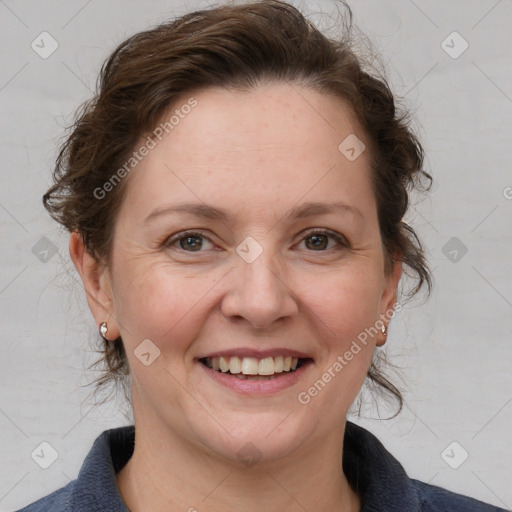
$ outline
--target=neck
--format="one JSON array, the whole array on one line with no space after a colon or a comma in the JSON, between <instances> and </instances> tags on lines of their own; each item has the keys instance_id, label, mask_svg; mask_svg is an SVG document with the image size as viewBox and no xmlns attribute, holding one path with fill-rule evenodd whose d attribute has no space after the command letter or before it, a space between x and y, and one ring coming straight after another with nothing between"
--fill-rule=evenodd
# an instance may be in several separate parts
<instances>
[{"instance_id":1,"label":"neck","mask_svg":"<svg viewBox=\"0 0 512 512\"><path fill-rule=\"evenodd\" d=\"M360 510L360 500L348 483L342 469L342 457L343 431L310 450L306 448L278 461L266 462L260 461L252 467L240 467L240 463L230 462L215 457L188 444L167 429L149 428L136 422L136 441L133 455L117 476L118 488L130 512L163 511L184 511L195 512L206 510L213 512L242 510L249 512L264 510L273 511L287 511L322 510L335 512L356 512Z\"/></svg>"}]
</instances>

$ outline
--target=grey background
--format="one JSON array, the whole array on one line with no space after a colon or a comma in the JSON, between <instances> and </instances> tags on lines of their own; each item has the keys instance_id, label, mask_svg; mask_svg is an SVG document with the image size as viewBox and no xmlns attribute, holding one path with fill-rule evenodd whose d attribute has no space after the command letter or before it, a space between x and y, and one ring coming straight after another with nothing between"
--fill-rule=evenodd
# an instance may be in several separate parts
<instances>
[{"instance_id":1,"label":"grey background","mask_svg":"<svg viewBox=\"0 0 512 512\"><path fill-rule=\"evenodd\" d=\"M427 153L427 168L435 177L435 186L429 199L416 203L408 216L427 246L437 286L427 304L411 303L393 319L386 350L400 369L406 391L406 409L394 420L380 421L370 401L365 410L366 418L355 420L375 433L401 462L412 477L507 508L512 507L512 345L511 341L512 273L510 262L512 203L512 175L510 165L512 92L511 39L512 4L511 0L359 0L351 3L358 26L371 37L387 64L393 88L416 113L416 126ZM129 423L118 400L102 406L95 405L88 384L96 375L86 367L96 359L93 350L99 339L67 251L67 237L48 217L39 199L48 186L57 144L78 105L90 96L101 64L113 48L126 37L157 22L207 3L166 1L32 1L0 0L0 29L1 188L0 203L1 241L0 306L2 313L0 375L0 511L14 510L73 480L94 439L104 429ZM59 43L55 52L44 60L30 45L45 30ZM30 457L43 441L49 443L59 456L46 470ZM332 11L334 2L307 2L307 11ZM457 31L470 46L456 59L444 50L459 53L464 42L452 32ZM456 470L449 466L460 464L465 449L469 456Z\"/></svg>"}]
</instances>

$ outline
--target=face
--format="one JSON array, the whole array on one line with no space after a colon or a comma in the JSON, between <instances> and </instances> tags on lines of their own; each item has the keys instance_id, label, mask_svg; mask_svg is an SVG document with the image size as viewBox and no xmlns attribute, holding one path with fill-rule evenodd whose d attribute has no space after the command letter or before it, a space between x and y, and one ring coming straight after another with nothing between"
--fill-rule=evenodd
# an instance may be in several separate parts
<instances>
[{"instance_id":1,"label":"face","mask_svg":"<svg viewBox=\"0 0 512 512\"><path fill-rule=\"evenodd\" d=\"M181 442L220 457L234 460L245 443L251 442L271 461L339 437L348 410L364 381L376 344L384 341L380 333L362 340L361 333L375 325L394 304L399 265L391 275L387 275L366 151L353 161L337 148L351 133L366 141L347 107L340 101L306 88L273 82L244 94L212 88L194 94L197 104L132 171L116 221L110 268L103 270L100 292L109 312L109 333L122 335L129 361L136 424L164 431ZM105 311L91 305L98 324L105 320Z\"/></svg>"}]
</instances>

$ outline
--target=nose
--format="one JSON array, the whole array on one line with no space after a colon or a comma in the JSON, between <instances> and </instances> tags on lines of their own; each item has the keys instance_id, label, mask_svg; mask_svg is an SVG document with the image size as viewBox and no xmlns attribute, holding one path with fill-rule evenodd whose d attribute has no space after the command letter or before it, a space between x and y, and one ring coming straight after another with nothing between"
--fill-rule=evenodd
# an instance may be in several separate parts
<instances>
[{"instance_id":1,"label":"nose","mask_svg":"<svg viewBox=\"0 0 512 512\"><path fill-rule=\"evenodd\" d=\"M229 275L230 281L229 290L224 297L221 309L225 317L238 321L246 320L254 329L270 329L276 324L294 316L298 313L298 303L282 269L278 269L274 257L265 250L254 262L248 263L241 259L236 264L235 268Z\"/></svg>"}]
</instances>

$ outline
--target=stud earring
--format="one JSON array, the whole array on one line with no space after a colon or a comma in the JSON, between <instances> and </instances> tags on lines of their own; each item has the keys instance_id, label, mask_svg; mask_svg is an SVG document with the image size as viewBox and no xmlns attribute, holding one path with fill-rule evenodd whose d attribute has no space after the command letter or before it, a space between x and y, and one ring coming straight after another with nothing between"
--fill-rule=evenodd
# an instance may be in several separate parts
<instances>
[{"instance_id":1,"label":"stud earring","mask_svg":"<svg viewBox=\"0 0 512 512\"><path fill-rule=\"evenodd\" d=\"M386 330L386 326L384 325L382 325L381 330L383 335L386 336L387 334Z\"/></svg>"},{"instance_id":2,"label":"stud earring","mask_svg":"<svg viewBox=\"0 0 512 512\"><path fill-rule=\"evenodd\" d=\"M108 331L108 327L106 322L102 322L99 327L99 332L101 336L104 340L108 342L109 341L106 337Z\"/></svg>"}]
</instances>

